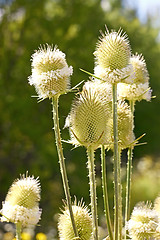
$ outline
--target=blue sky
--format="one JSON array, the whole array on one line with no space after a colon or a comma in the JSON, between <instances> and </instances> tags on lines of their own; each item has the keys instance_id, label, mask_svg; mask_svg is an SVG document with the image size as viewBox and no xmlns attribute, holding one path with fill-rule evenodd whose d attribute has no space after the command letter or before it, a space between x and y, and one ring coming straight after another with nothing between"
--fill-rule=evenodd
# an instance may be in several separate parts
<instances>
[{"instance_id":1,"label":"blue sky","mask_svg":"<svg viewBox=\"0 0 160 240\"><path fill-rule=\"evenodd\" d=\"M139 18L141 21L141 22L145 22L147 18L147 14L148 15L152 16L152 18L158 18L159 20L159 27L160 25L160 0L123 0L124 4L129 7L135 7L137 9L137 13Z\"/></svg>"}]
</instances>

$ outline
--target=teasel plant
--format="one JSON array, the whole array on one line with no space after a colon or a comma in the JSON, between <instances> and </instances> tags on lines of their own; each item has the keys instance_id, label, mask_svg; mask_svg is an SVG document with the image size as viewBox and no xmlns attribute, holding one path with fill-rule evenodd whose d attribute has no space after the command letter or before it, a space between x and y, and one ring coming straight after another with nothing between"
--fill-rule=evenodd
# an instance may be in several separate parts
<instances>
[{"instance_id":1,"label":"teasel plant","mask_svg":"<svg viewBox=\"0 0 160 240\"><path fill-rule=\"evenodd\" d=\"M121 181L121 172L120 149L118 135L118 126L117 93L117 84L120 82L132 82L130 76L132 71L132 67L129 63L131 52L129 41L127 36L121 29L117 32L113 31L110 34L107 28L105 34L102 33L102 36L97 44L96 51L94 52L95 58L95 62L94 75L101 79L102 81L106 81L112 85L112 100L113 134L113 147L114 169L114 240L122 239L122 210Z\"/></svg>"},{"instance_id":2,"label":"teasel plant","mask_svg":"<svg viewBox=\"0 0 160 240\"><path fill-rule=\"evenodd\" d=\"M55 137L60 166L60 171L62 176L62 180L67 204L69 211L73 229L75 237L79 238L78 235L72 209L71 198L65 162L63 151L60 131L58 110L59 98L62 94L66 94L70 89L70 77L73 72L72 66L69 67L66 61L65 54L56 47L51 46L47 44L41 47L31 56L32 74L29 78L29 84L34 85L37 92L39 101L41 101L47 98L52 99L53 113L53 117Z\"/></svg>"},{"instance_id":3,"label":"teasel plant","mask_svg":"<svg viewBox=\"0 0 160 240\"><path fill-rule=\"evenodd\" d=\"M2 204L2 208L0 212L2 216L0 220L2 222L11 222L15 224L16 226L16 238L17 240L21 240L21 233L23 228L28 226L31 225L35 225L39 222L41 215L42 211L39 207L40 195L41 189L40 185L39 178L34 179L34 176L29 176L27 171L26 175L24 174L20 176L20 178L15 180L9 189L5 200Z\"/></svg>"},{"instance_id":4,"label":"teasel plant","mask_svg":"<svg viewBox=\"0 0 160 240\"><path fill-rule=\"evenodd\" d=\"M69 127L70 137L70 143L76 146L83 146L86 148L88 161L87 165L89 172L90 195L91 203L92 221L93 233L93 239L98 240L98 225L97 202L96 188L95 171L95 150L99 147L107 142L108 136L108 129L106 128L107 124L108 117L109 111L109 107L105 97L97 92L96 89L91 86L87 83L83 88L83 89L76 98L73 102L72 107L71 105L71 110L66 120L65 127Z\"/></svg>"},{"instance_id":5,"label":"teasel plant","mask_svg":"<svg viewBox=\"0 0 160 240\"><path fill-rule=\"evenodd\" d=\"M136 101L147 100L145 101L150 101L151 99L152 90L149 86L149 74L147 68L146 63L142 54L140 54L136 53L136 54L131 56L130 61L130 63L133 67L134 75L133 82L132 84L120 83L118 85L118 94L120 99L126 100L129 102L132 114L133 115L132 120L132 125L134 129L134 117L135 105ZM128 151L127 173L126 186L126 193L125 214L125 226L127 226L127 222L129 221L130 215L130 206L131 190L131 186L132 166L132 162L133 154L134 144L133 144L129 146ZM126 228L125 235L125 240L127 236L127 230Z\"/></svg>"}]
</instances>

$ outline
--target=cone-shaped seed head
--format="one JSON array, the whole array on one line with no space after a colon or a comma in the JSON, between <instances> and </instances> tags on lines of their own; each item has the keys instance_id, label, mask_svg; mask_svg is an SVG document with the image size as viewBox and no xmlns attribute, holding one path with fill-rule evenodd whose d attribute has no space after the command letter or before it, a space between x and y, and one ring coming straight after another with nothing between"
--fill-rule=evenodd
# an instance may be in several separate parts
<instances>
[{"instance_id":1,"label":"cone-shaped seed head","mask_svg":"<svg viewBox=\"0 0 160 240\"><path fill-rule=\"evenodd\" d=\"M76 226L79 237L78 239L81 240L91 240L92 238L92 222L91 215L88 209L84 204L80 203L78 205L73 205L72 208ZM70 217L69 211L67 207L65 207L65 208L62 213L62 214L59 215L58 226L58 228L60 240L73 240L75 237Z\"/></svg>"},{"instance_id":2,"label":"cone-shaped seed head","mask_svg":"<svg viewBox=\"0 0 160 240\"><path fill-rule=\"evenodd\" d=\"M120 70L126 67L129 63L130 56L131 54L129 42L127 37L126 34L122 33L122 31L117 32L119 33L112 31L114 32L109 33L107 30L106 34L104 34L97 45L97 48L94 54L96 58L96 62L98 66L99 65L104 68L108 68L112 71L118 69Z\"/></svg>"},{"instance_id":3,"label":"cone-shaped seed head","mask_svg":"<svg viewBox=\"0 0 160 240\"><path fill-rule=\"evenodd\" d=\"M4 216L1 219L1 221L10 221L15 223L20 222L25 226L25 225L30 224L37 224L40 218L41 212L38 205L39 205L40 195L40 186L39 179L34 179L34 177L27 176L23 175L20 179L15 180L11 186L6 197L5 202L3 202L3 207L1 211Z\"/></svg>"},{"instance_id":4,"label":"cone-shaped seed head","mask_svg":"<svg viewBox=\"0 0 160 240\"><path fill-rule=\"evenodd\" d=\"M58 94L58 95L62 94L67 91L70 85L70 76L73 72L72 67L68 67L65 57L65 54L59 50L55 47L54 50L51 46L47 45L43 47L38 48L40 49L34 53L31 58L32 64L32 74L29 78L29 84L34 85L38 94L39 98L43 99L48 97L50 98Z\"/></svg>"},{"instance_id":5,"label":"cone-shaped seed head","mask_svg":"<svg viewBox=\"0 0 160 240\"><path fill-rule=\"evenodd\" d=\"M40 199L40 184L38 179L34 179L34 177L25 177L24 175L20 178L22 179L18 179L12 184L6 197L6 201L9 202L12 206L17 205L25 207L29 209L30 209L36 206Z\"/></svg>"},{"instance_id":6,"label":"cone-shaped seed head","mask_svg":"<svg viewBox=\"0 0 160 240\"><path fill-rule=\"evenodd\" d=\"M133 119L133 116L131 112L130 108L127 103L119 101L117 106L118 122L118 133L119 147L122 149L124 149L128 147L135 139L133 131L133 127L134 127L132 123ZM110 135L113 136L113 118L110 118L109 121L110 128L112 132L112 134ZM113 138L111 137L110 142L109 148L110 147L112 150L114 145L113 141Z\"/></svg>"},{"instance_id":7,"label":"cone-shaped seed head","mask_svg":"<svg viewBox=\"0 0 160 240\"><path fill-rule=\"evenodd\" d=\"M140 55L136 54L137 55L133 55L130 59L130 64L133 66L134 74L135 72L134 77L134 83L137 84L143 84L147 82L148 82L149 78L149 76L148 72L144 58L140 53Z\"/></svg>"},{"instance_id":8,"label":"cone-shaped seed head","mask_svg":"<svg viewBox=\"0 0 160 240\"><path fill-rule=\"evenodd\" d=\"M105 98L94 89L90 87L88 87L88 89L85 88L77 99L73 103L69 117L67 118L66 125L70 127L71 138L71 142L76 145L82 145L86 147L91 146L96 149L99 145L103 144L107 144L106 143L108 139L107 131L108 133L107 126L107 122L109 113L109 109L108 104Z\"/></svg>"},{"instance_id":9,"label":"cone-shaped seed head","mask_svg":"<svg viewBox=\"0 0 160 240\"><path fill-rule=\"evenodd\" d=\"M150 205L145 205L143 202L135 207L132 213L131 218L128 223L127 226L131 239L136 240L142 240L146 239L147 240L156 239L157 233L158 220L158 216L155 210L152 209Z\"/></svg>"}]
</instances>

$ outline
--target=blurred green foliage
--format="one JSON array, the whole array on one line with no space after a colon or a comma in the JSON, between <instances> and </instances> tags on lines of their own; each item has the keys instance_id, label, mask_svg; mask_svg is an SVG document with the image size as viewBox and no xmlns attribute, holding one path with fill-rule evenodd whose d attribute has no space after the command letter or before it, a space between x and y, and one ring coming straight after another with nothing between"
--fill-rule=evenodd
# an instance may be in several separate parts
<instances>
[{"instance_id":1,"label":"blurred green foliage","mask_svg":"<svg viewBox=\"0 0 160 240\"><path fill-rule=\"evenodd\" d=\"M153 95L157 96L151 103L141 102L136 104L135 131L137 137L145 132L148 134L143 138L149 144L135 148L135 157L141 157L146 154L159 157L160 119L159 103L160 97L160 83L159 79L160 57L160 44L157 40L158 30L153 28L149 21L146 25L142 25L136 17L134 11L128 11L122 8L120 0L110 1L110 10L104 10L101 6L101 0L15 0L12 3L1 6L2 14L0 22L0 134L0 201L4 200L7 191L13 180L26 171L36 176L40 176L42 188L42 198L41 205L43 212L41 224L42 231L55 225L57 219L53 217L62 205L63 191L59 169L59 165L54 140L51 106L49 99L37 104L37 98L30 97L36 94L34 88L29 86L27 78L31 74L30 59L31 55L40 45L45 43L57 45L60 50L66 53L68 64L73 66L74 72L71 82L73 87L82 80L87 80L88 76L78 69L81 68L93 72L94 63L93 52L95 48L97 40L100 34L99 30L105 31L105 24L109 30L113 29L117 30L121 27L128 34L133 52L142 53L145 57L150 75L150 81L153 91ZM72 196L76 195L79 201L82 196L86 203L89 204L89 199L88 172L86 168L86 158L85 149L78 148L71 151L72 146L64 143L64 154L65 154ZM60 97L60 122L61 128L63 128L66 117L70 109L70 105L74 96L72 93ZM102 214L103 210L100 174L99 150L96 155L97 159L96 165L99 201L99 209ZM109 165L108 168L110 178L109 187L110 199L112 202L112 164L109 152L108 161ZM62 138L68 140L68 131L62 129Z\"/></svg>"}]
</instances>

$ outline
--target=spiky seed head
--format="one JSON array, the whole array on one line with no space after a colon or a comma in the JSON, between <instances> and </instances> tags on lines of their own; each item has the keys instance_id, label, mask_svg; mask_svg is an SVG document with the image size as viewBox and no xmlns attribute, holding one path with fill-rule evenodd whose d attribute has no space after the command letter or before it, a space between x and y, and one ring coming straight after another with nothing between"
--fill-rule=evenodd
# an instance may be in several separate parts
<instances>
[{"instance_id":1,"label":"spiky seed head","mask_svg":"<svg viewBox=\"0 0 160 240\"><path fill-rule=\"evenodd\" d=\"M74 204L72 207L74 218L77 229L77 230L79 237L78 239L81 240L91 240L92 238L92 221L91 214L87 206L83 205L85 204L81 202L77 204L79 205ZM75 237L72 225L68 208L65 206L63 212L62 210L62 214L59 215L58 224L58 228L60 240L71 240L75 238Z\"/></svg>"},{"instance_id":2,"label":"spiky seed head","mask_svg":"<svg viewBox=\"0 0 160 240\"><path fill-rule=\"evenodd\" d=\"M29 81L30 85L34 85L40 99L51 98L56 95L59 95L64 93L69 89L70 85L70 76L72 75L73 71L72 67L68 67L65 57L65 54L55 47L55 48L49 45L44 45L42 48L42 46L31 56L32 68L32 74L29 78Z\"/></svg>"},{"instance_id":3,"label":"spiky seed head","mask_svg":"<svg viewBox=\"0 0 160 240\"><path fill-rule=\"evenodd\" d=\"M120 70L126 67L129 63L129 61L131 54L130 46L129 41L126 34L121 31L123 30L121 30L118 32L112 31L110 34L108 30L107 31L105 34L103 34L99 41L97 45L96 52L95 50L94 54L96 58L96 64L102 67L103 68L109 68L111 72L112 71L118 69Z\"/></svg>"},{"instance_id":4,"label":"spiky seed head","mask_svg":"<svg viewBox=\"0 0 160 240\"><path fill-rule=\"evenodd\" d=\"M11 186L9 190L5 200L3 203L3 207L1 211L2 212L3 216L0 221L10 221L15 223L20 222L21 222L23 226L25 226L29 224L37 224L40 218L41 212L39 208L40 194L41 189L40 188L40 183L38 178L35 179L33 176L28 176L28 172L25 177L25 175L21 175L20 179L15 180Z\"/></svg>"},{"instance_id":5,"label":"spiky seed head","mask_svg":"<svg viewBox=\"0 0 160 240\"><path fill-rule=\"evenodd\" d=\"M152 239L156 239L157 233L158 220L158 216L156 211L152 209L151 205L142 203L139 203L134 209L132 213L131 218L128 222L127 226L131 239L136 240L144 240L144 239L148 240Z\"/></svg>"},{"instance_id":6,"label":"spiky seed head","mask_svg":"<svg viewBox=\"0 0 160 240\"><path fill-rule=\"evenodd\" d=\"M151 100L152 92L152 91L149 86L149 83L147 82L143 83L137 84L132 84L118 83L118 98L123 100L125 99L131 101L140 101L144 99L144 100L149 101Z\"/></svg>"},{"instance_id":7,"label":"spiky seed head","mask_svg":"<svg viewBox=\"0 0 160 240\"><path fill-rule=\"evenodd\" d=\"M127 103L120 101L119 101L117 106L118 122L118 134L119 146L121 149L125 149L126 148L131 144L133 143L135 139L133 131L134 126L133 125L133 114L132 114L129 106ZM111 127L110 126L111 132L112 130L111 136L113 136L113 118L111 117L108 122L108 123ZM113 149L114 144L113 142L113 138L111 137L110 141L109 148Z\"/></svg>"},{"instance_id":8,"label":"spiky seed head","mask_svg":"<svg viewBox=\"0 0 160 240\"><path fill-rule=\"evenodd\" d=\"M133 66L134 74L135 72L134 77L134 83L137 84L143 84L147 82L148 82L149 78L148 69L147 71L146 63L142 54L134 54L136 55L132 55L132 57L130 59L130 64Z\"/></svg>"},{"instance_id":9,"label":"spiky seed head","mask_svg":"<svg viewBox=\"0 0 160 240\"><path fill-rule=\"evenodd\" d=\"M39 179L34 179L33 175L32 177L29 176L25 177L25 175L22 175L21 178L14 181L10 188L6 197L6 201L10 203L12 206L17 205L25 207L29 209L30 209L36 206L40 199L40 186Z\"/></svg>"},{"instance_id":10,"label":"spiky seed head","mask_svg":"<svg viewBox=\"0 0 160 240\"><path fill-rule=\"evenodd\" d=\"M104 144L106 144L108 140L108 134L107 123L109 112L110 114L108 104L105 97L98 93L94 88L88 87L88 89L85 88L80 94L78 98L76 98L72 106L69 116L66 121L66 127L68 126L70 130L71 139L71 143L77 145L81 145L86 147L92 146L95 150L99 145Z\"/></svg>"}]
</instances>

